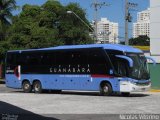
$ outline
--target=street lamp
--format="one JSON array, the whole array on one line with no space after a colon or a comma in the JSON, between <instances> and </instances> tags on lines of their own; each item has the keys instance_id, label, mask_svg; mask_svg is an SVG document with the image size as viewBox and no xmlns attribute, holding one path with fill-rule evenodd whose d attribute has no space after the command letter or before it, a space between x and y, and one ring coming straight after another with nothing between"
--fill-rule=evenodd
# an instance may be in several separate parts
<instances>
[{"instance_id":1,"label":"street lamp","mask_svg":"<svg viewBox=\"0 0 160 120\"><path fill-rule=\"evenodd\" d=\"M81 20L81 22L82 22L93 32L95 31L83 20L74 12L72 11L67 11L67 14L74 14L77 18Z\"/></svg>"}]
</instances>

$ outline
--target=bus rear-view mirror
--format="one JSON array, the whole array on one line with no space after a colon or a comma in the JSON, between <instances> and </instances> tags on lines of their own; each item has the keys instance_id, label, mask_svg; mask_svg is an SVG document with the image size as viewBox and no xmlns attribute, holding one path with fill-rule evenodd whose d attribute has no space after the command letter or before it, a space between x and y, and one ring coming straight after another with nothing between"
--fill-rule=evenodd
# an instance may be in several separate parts
<instances>
[{"instance_id":1,"label":"bus rear-view mirror","mask_svg":"<svg viewBox=\"0 0 160 120\"><path fill-rule=\"evenodd\" d=\"M122 55L116 55L116 57L127 60L129 63L129 67L133 67L133 60L129 57Z\"/></svg>"},{"instance_id":2,"label":"bus rear-view mirror","mask_svg":"<svg viewBox=\"0 0 160 120\"><path fill-rule=\"evenodd\" d=\"M156 62L152 57L146 56L146 59L151 60L153 62L153 66L156 66Z\"/></svg>"}]
</instances>

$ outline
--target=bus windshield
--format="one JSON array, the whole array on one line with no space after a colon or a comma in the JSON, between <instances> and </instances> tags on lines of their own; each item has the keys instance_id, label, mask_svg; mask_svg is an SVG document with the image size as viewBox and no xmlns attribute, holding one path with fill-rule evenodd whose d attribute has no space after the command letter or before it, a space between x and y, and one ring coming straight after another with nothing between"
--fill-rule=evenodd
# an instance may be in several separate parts
<instances>
[{"instance_id":1,"label":"bus windshield","mask_svg":"<svg viewBox=\"0 0 160 120\"><path fill-rule=\"evenodd\" d=\"M127 52L127 56L130 57L133 61L133 66L134 67L130 68L129 75L129 77L136 79L143 80L141 79L145 80L143 79L149 79L150 77L148 68L147 64L147 60L143 54L128 53Z\"/></svg>"},{"instance_id":2,"label":"bus windshield","mask_svg":"<svg viewBox=\"0 0 160 120\"><path fill-rule=\"evenodd\" d=\"M127 77L139 80L148 80L150 77L149 71L147 63L147 60L143 53L127 53L124 55L132 59L133 63L133 67L131 67L129 66L129 62L125 59L117 57L115 56L118 55L123 55L125 54L115 51L117 52L113 51L109 50L105 52L107 52L112 64L115 71L115 75Z\"/></svg>"}]
</instances>

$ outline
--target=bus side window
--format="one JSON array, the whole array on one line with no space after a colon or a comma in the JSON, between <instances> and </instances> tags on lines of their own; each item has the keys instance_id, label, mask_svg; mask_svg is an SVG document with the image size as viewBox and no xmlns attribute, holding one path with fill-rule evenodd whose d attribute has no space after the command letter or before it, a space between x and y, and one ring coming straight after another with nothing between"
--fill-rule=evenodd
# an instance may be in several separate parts
<instances>
[{"instance_id":1,"label":"bus side window","mask_svg":"<svg viewBox=\"0 0 160 120\"><path fill-rule=\"evenodd\" d=\"M10 65L19 65L18 59L19 61L19 57L18 53L7 53L7 64Z\"/></svg>"},{"instance_id":2,"label":"bus side window","mask_svg":"<svg viewBox=\"0 0 160 120\"><path fill-rule=\"evenodd\" d=\"M26 61L24 54L20 54L17 56L19 56L17 60L17 65L24 65Z\"/></svg>"},{"instance_id":3,"label":"bus side window","mask_svg":"<svg viewBox=\"0 0 160 120\"><path fill-rule=\"evenodd\" d=\"M15 54L7 53L7 60L6 61L8 65L14 65L15 58L14 55Z\"/></svg>"},{"instance_id":4,"label":"bus side window","mask_svg":"<svg viewBox=\"0 0 160 120\"><path fill-rule=\"evenodd\" d=\"M91 68L91 73L94 74L110 74L110 68L111 70L110 64L106 56L104 55L102 50L100 49L97 49L93 50L89 50L88 53L88 63L90 64Z\"/></svg>"},{"instance_id":5,"label":"bus side window","mask_svg":"<svg viewBox=\"0 0 160 120\"><path fill-rule=\"evenodd\" d=\"M59 67L65 68L69 68L73 69L72 68L76 69L78 68L82 69L81 68L85 69L86 67L86 70L88 66L87 61L87 52L88 51L79 49L77 50L72 50L64 51L60 51L56 52L56 66ZM80 71L79 74L81 74ZM74 73L76 73L75 71Z\"/></svg>"},{"instance_id":6,"label":"bus side window","mask_svg":"<svg viewBox=\"0 0 160 120\"><path fill-rule=\"evenodd\" d=\"M71 56L72 60L71 58L71 64L84 66L87 65L87 56L86 52L88 51L82 50L78 50L74 52L73 51Z\"/></svg>"},{"instance_id":7,"label":"bus side window","mask_svg":"<svg viewBox=\"0 0 160 120\"><path fill-rule=\"evenodd\" d=\"M25 54L21 55L22 59L21 57L21 63L22 61L23 65L31 66L35 66L40 65L40 57L39 53L36 53L32 52L30 53L23 53Z\"/></svg>"},{"instance_id":8,"label":"bus side window","mask_svg":"<svg viewBox=\"0 0 160 120\"><path fill-rule=\"evenodd\" d=\"M7 65L11 65L15 66L20 65L25 65L27 60L25 54L17 53L7 53L7 61L6 59Z\"/></svg>"},{"instance_id":9,"label":"bus side window","mask_svg":"<svg viewBox=\"0 0 160 120\"><path fill-rule=\"evenodd\" d=\"M53 65L55 64L55 53L53 52L44 53L46 52L42 53L40 56L40 59L41 65L50 65L48 66Z\"/></svg>"},{"instance_id":10,"label":"bus side window","mask_svg":"<svg viewBox=\"0 0 160 120\"><path fill-rule=\"evenodd\" d=\"M55 55L56 63L55 61L56 65L66 65L70 64L70 59L71 59L69 55L68 51L57 51Z\"/></svg>"}]
</instances>

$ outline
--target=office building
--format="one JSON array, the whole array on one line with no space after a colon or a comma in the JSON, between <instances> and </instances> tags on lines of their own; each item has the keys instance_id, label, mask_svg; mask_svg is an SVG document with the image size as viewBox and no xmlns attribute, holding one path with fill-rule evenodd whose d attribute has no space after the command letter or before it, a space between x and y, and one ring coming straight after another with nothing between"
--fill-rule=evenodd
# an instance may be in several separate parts
<instances>
[{"instance_id":1,"label":"office building","mask_svg":"<svg viewBox=\"0 0 160 120\"><path fill-rule=\"evenodd\" d=\"M150 34L150 10L148 7L148 9L137 13L137 22L135 23L133 23L133 38L135 38L141 35L147 35L149 38Z\"/></svg>"},{"instance_id":2,"label":"office building","mask_svg":"<svg viewBox=\"0 0 160 120\"><path fill-rule=\"evenodd\" d=\"M106 18L101 18L101 20L97 22L97 43L118 43L118 23L111 22Z\"/></svg>"}]
</instances>

